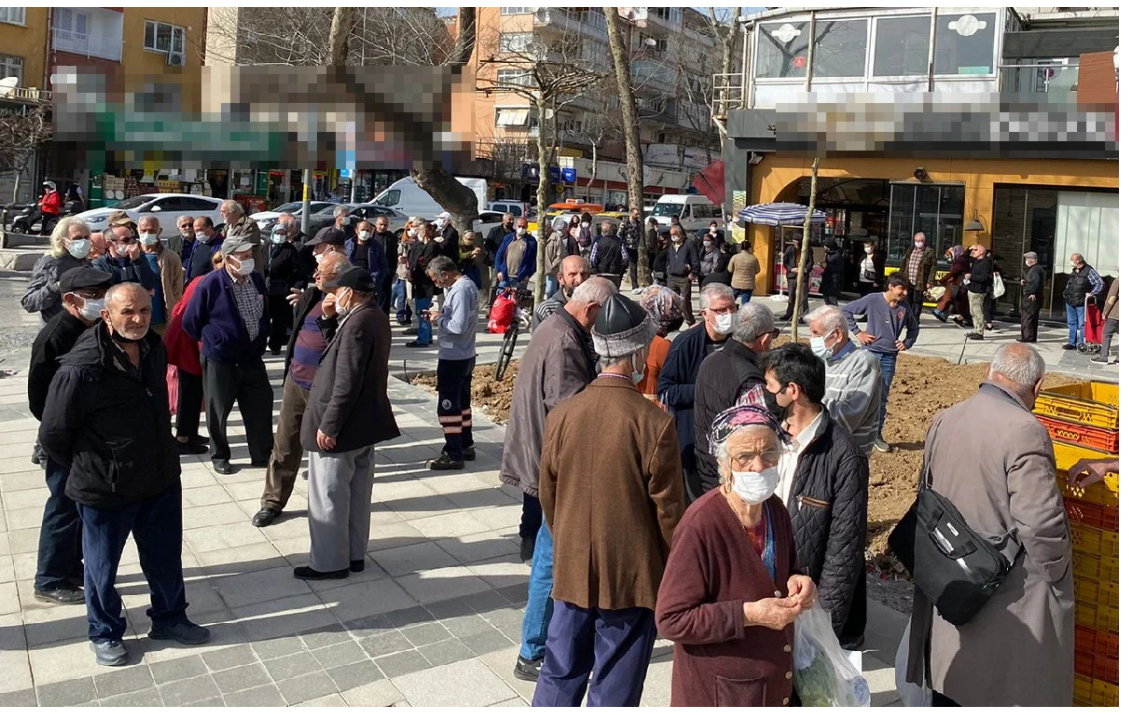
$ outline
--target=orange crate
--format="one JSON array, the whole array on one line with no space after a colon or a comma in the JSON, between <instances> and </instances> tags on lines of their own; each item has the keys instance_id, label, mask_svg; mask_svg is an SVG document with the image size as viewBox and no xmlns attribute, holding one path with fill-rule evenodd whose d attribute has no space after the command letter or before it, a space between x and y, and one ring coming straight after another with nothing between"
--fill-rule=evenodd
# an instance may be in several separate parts
<instances>
[{"instance_id":1,"label":"orange crate","mask_svg":"<svg viewBox=\"0 0 1130 715\"><path fill-rule=\"evenodd\" d=\"M1082 577L1096 581L1100 580L1101 557L1081 552L1072 552L1072 561L1075 574Z\"/></svg>"},{"instance_id":2,"label":"orange crate","mask_svg":"<svg viewBox=\"0 0 1130 715\"><path fill-rule=\"evenodd\" d=\"M1074 582L1076 601L1092 605L1097 608L1100 602L1100 585L1096 582L1076 575Z\"/></svg>"},{"instance_id":3,"label":"orange crate","mask_svg":"<svg viewBox=\"0 0 1130 715\"><path fill-rule=\"evenodd\" d=\"M1118 558L1114 556L1103 556L1100 558L1099 575L1099 579L1100 583L1117 583L1119 579L1118 566Z\"/></svg>"},{"instance_id":4,"label":"orange crate","mask_svg":"<svg viewBox=\"0 0 1130 715\"><path fill-rule=\"evenodd\" d=\"M1098 619L1098 606L1093 604L1078 602L1076 604L1076 624L1092 628L1096 627Z\"/></svg>"},{"instance_id":5,"label":"orange crate","mask_svg":"<svg viewBox=\"0 0 1130 715\"><path fill-rule=\"evenodd\" d=\"M1099 529L1117 532L1119 524L1118 519L1118 508L1110 506L1101 506L1064 495L1064 501L1069 521L1073 523L1079 523Z\"/></svg>"},{"instance_id":6,"label":"orange crate","mask_svg":"<svg viewBox=\"0 0 1130 715\"><path fill-rule=\"evenodd\" d=\"M1044 415L1037 415L1038 420L1046 426L1053 440L1076 444L1086 447L1113 453L1117 453L1119 448L1119 435L1116 429L1089 426L1058 419Z\"/></svg>"},{"instance_id":7,"label":"orange crate","mask_svg":"<svg viewBox=\"0 0 1130 715\"><path fill-rule=\"evenodd\" d=\"M1118 660L1109 658L1096 654L1095 659L1095 673L1094 677L1113 684L1118 684Z\"/></svg>"},{"instance_id":8,"label":"orange crate","mask_svg":"<svg viewBox=\"0 0 1130 715\"><path fill-rule=\"evenodd\" d=\"M1111 659L1118 660L1118 634L1106 632L1095 632L1095 653ZM1078 639L1079 628L1077 625L1076 633Z\"/></svg>"},{"instance_id":9,"label":"orange crate","mask_svg":"<svg viewBox=\"0 0 1130 715\"><path fill-rule=\"evenodd\" d=\"M1096 630L1103 631L1108 631L1117 633L1119 629L1118 608L1110 606L1098 606L1095 626Z\"/></svg>"},{"instance_id":10,"label":"orange crate","mask_svg":"<svg viewBox=\"0 0 1130 715\"><path fill-rule=\"evenodd\" d=\"M1082 625L1076 624L1075 629L1075 641L1074 648L1076 652L1097 653L1099 648L1098 641L1098 633L1092 628Z\"/></svg>"}]
</instances>

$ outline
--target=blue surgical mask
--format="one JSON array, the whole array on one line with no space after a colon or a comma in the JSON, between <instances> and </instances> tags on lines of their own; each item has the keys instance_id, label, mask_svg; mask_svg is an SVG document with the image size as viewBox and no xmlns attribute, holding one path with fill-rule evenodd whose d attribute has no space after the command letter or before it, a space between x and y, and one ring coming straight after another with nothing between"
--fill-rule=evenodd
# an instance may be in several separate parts
<instances>
[{"instance_id":1,"label":"blue surgical mask","mask_svg":"<svg viewBox=\"0 0 1130 715\"><path fill-rule=\"evenodd\" d=\"M812 337L810 341L810 348L815 355L822 360L827 361L833 354L833 350L826 345L826 336L822 338Z\"/></svg>"},{"instance_id":2,"label":"blue surgical mask","mask_svg":"<svg viewBox=\"0 0 1130 715\"><path fill-rule=\"evenodd\" d=\"M644 379L646 367L646 359L643 359L641 353L636 353L632 358L632 372L631 377L633 385L639 385ZM642 364L642 369L637 369L637 356L641 357L640 361Z\"/></svg>"}]
</instances>

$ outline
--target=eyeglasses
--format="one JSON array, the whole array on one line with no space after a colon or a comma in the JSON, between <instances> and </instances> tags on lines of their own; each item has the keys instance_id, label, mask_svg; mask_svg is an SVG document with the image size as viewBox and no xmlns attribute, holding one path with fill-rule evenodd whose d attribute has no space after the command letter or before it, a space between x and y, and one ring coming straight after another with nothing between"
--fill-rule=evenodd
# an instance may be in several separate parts
<instances>
[{"instance_id":1,"label":"eyeglasses","mask_svg":"<svg viewBox=\"0 0 1130 715\"><path fill-rule=\"evenodd\" d=\"M738 309L736 305L732 305L724 308L718 309L707 307L706 310L713 313L721 315L724 314L732 314L738 312Z\"/></svg>"},{"instance_id":2,"label":"eyeglasses","mask_svg":"<svg viewBox=\"0 0 1130 715\"><path fill-rule=\"evenodd\" d=\"M778 451L774 449L770 449L763 452L749 452L735 455L730 458L730 467L731 471L751 471L755 461L760 459L762 465L773 465L777 464L779 457Z\"/></svg>"}]
</instances>

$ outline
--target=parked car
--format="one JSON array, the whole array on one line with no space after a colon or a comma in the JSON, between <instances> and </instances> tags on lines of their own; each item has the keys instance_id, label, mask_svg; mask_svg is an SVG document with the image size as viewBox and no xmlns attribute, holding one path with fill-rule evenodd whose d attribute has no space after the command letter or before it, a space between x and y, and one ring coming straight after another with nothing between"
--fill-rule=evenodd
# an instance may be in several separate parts
<instances>
[{"instance_id":1,"label":"parked car","mask_svg":"<svg viewBox=\"0 0 1130 715\"><path fill-rule=\"evenodd\" d=\"M269 211L256 212L250 215L250 219L257 223L261 231L269 232L281 214L288 211L301 221L303 202L299 201L283 204ZM323 201L310 201L311 215L314 215L328 206L333 206L333 202Z\"/></svg>"},{"instance_id":2,"label":"parked car","mask_svg":"<svg viewBox=\"0 0 1130 715\"><path fill-rule=\"evenodd\" d=\"M410 217L400 212L386 207L370 204L330 204L317 213L313 213L310 217L308 235L313 237L320 229L334 224L334 210L339 206L344 206L350 209L350 215L353 219L353 225L363 219L372 221L379 216L383 216L389 219L389 231L396 232L404 227Z\"/></svg>"},{"instance_id":3,"label":"parked car","mask_svg":"<svg viewBox=\"0 0 1130 715\"><path fill-rule=\"evenodd\" d=\"M158 194L152 193L137 196L127 199L113 206L87 210L77 215L93 231L106 231L109 216L113 211L122 210L136 223L145 215L156 215L165 236L178 233L176 222L178 216L189 215L194 217L209 216L217 226L223 221L219 208L224 199L190 194Z\"/></svg>"},{"instance_id":4,"label":"parked car","mask_svg":"<svg viewBox=\"0 0 1130 715\"><path fill-rule=\"evenodd\" d=\"M495 212L501 215L508 212L512 214L516 217L522 217L531 218L531 212L535 211L534 207L527 203L514 199L501 199L488 202L487 212Z\"/></svg>"}]
</instances>

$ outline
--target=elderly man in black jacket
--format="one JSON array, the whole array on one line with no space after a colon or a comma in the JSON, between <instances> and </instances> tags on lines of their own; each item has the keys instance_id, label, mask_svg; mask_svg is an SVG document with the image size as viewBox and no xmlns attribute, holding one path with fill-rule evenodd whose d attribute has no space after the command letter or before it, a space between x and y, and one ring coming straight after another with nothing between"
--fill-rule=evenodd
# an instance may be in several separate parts
<instances>
[{"instance_id":1,"label":"elderly man in black jacket","mask_svg":"<svg viewBox=\"0 0 1130 715\"><path fill-rule=\"evenodd\" d=\"M1028 252L1023 255L1026 271L1025 276L1022 280L1022 298L1020 310L1021 322L1021 335L1018 341L1028 343L1037 343L1039 313L1044 300L1045 270L1038 262L1038 254L1034 252Z\"/></svg>"},{"instance_id":2,"label":"elderly man in black jacket","mask_svg":"<svg viewBox=\"0 0 1130 715\"><path fill-rule=\"evenodd\" d=\"M64 272L59 282L63 311L47 322L34 341L28 375L28 401L31 412L38 419L42 419L51 383L59 367L59 359L68 354L85 331L100 320L104 294L113 282L111 275L89 267L77 267ZM45 468L46 483L49 491L41 526L34 590L36 600L58 603L78 603L84 600L83 592L73 584L73 580L82 578L81 524L76 505L65 493L68 470L47 457Z\"/></svg>"},{"instance_id":3,"label":"elderly man in black jacket","mask_svg":"<svg viewBox=\"0 0 1130 715\"><path fill-rule=\"evenodd\" d=\"M311 542L310 566L294 568L294 577L305 580L340 579L364 569L370 529L374 445L400 436L388 395L388 359L391 346L391 333L388 318L373 301L377 287L367 269L353 266L334 279L323 282L323 290L332 296L335 306L333 314L318 320L322 326L336 322L336 329L321 357L321 364L314 379L301 427L302 446L309 452L309 527Z\"/></svg>"},{"instance_id":4,"label":"elderly man in black jacket","mask_svg":"<svg viewBox=\"0 0 1130 715\"><path fill-rule=\"evenodd\" d=\"M973 330L965 334L970 340L982 340L986 328L985 303L992 299L994 269L992 260L987 254L987 249L981 244L970 247L971 268L968 280L968 292L970 308L973 324Z\"/></svg>"},{"instance_id":5,"label":"elderly man in black jacket","mask_svg":"<svg viewBox=\"0 0 1130 715\"><path fill-rule=\"evenodd\" d=\"M751 392L764 408L768 406L764 391L765 379L760 360L780 333L774 326L774 316L770 308L763 304L747 303L736 313L732 333L721 349L703 359L694 386L694 447L697 466L697 483L693 482L688 485L694 492L686 494L688 501L692 501L719 485L718 461L710 446L710 427L719 413L736 405L739 399Z\"/></svg>"},{"instance_id":6,"label":"elderly man in black jacket","mask_svg":"<svg viewBox=\"0 0 1130 715\"><path fill-rule=\"evenodd\" d=\"M64 358L52 382L39 433L40 442L50 458L69 470L65 494L77 503L82 525L88 634L99 665L122 666L129 660L122 640L126 627L121 600L114 584L122 551L132 531L151 597L149 638L196 645L208 641L209 631L188 621L181 557L182 521L179 455L171 429L166 378L166 354L160 338L150 330L151 297L143 287L129 281L109 288L101 315L104 322L89 328Z\"/></svg>"},{"instance_id":7,"label":"elderly man in black jacket","mask_svg":"<svg viewBox=\"0 0 1130 715\"><path fill-rule=\"evenodd\" d=\"M776 492L789 508L801 571L816 582L822 607L828 612L842 648L857 651L862 645L866 621L864 550L866 544L868 461L847 432L830 418L822 405L825 383L824 362L807 347L789 343L768 353L765 362L766 389L786 415L783 426L793 438L784 450L777 467L780 477Z\"/></svg>"}]
</instances>

